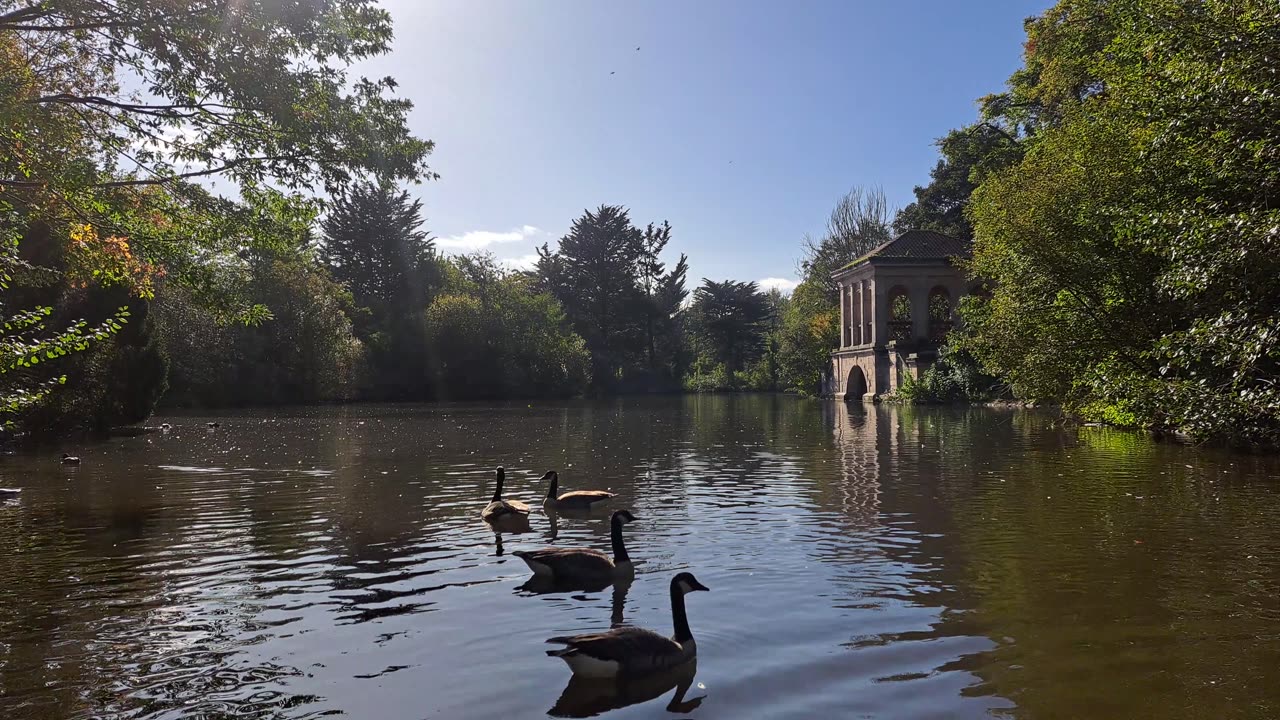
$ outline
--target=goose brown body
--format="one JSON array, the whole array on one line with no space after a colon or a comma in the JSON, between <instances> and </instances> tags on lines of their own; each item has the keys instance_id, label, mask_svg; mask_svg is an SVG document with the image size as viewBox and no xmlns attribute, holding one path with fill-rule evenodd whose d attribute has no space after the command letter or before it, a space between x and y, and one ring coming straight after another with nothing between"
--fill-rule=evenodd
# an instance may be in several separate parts
<instances>
[{"instance_id":1,"label":"goose brown body","mask_svg":"<svg viewBox=\"0 0 1280 720\"><path fill-rule=\"evenodd\" d=\"M496 521L506 516L517 515L527 515L531 508L525 503L512 500L505 500L501 498L505 473L504 468L500 467L496 469L495 490L492 500L481 512L482 518L488 521Z\"/></svg>"},{"instance_id":2,"label":"goose brown body","mask_svg":"<svg viewBox=\"0 0 1280 720\"><path fill-rule=\"evenodd\" d=\"M588 583L607 582L621 578L630 578L634 576L633 565L626 551L622 536L622 525L636 520L628 510L618 510L611 515L611 537L613 558L598 550L583 548L549 548L511 553L525 562L536 575L560 582L573 582Z\"/></svg>"}]
</instances>

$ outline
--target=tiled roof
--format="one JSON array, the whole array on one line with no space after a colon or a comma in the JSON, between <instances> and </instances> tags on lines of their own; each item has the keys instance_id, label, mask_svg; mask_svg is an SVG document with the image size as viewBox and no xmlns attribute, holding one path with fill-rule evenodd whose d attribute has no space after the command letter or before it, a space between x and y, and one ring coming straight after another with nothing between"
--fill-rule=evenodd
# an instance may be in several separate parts
<instances>
[{"instance_id":1,"label":"tiled roof","mask_svg":"<svg viewBox=\"0 0 1280 720\"><path fill-rule=\"evenodd\" d=\"M911 230L904 233L845 266L842 270L858 265L873 258L916 260L942 260L958 257L970 257L972 248L968 241L927 230Z\"/></svg>"}]
</instances>

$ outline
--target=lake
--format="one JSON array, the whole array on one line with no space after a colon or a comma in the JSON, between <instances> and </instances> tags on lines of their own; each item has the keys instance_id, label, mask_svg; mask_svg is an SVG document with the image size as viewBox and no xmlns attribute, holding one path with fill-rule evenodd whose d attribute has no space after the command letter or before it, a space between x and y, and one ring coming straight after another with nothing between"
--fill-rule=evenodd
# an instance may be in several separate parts
<instances>
[{"instance_id":1,"label":"lake","mask_svg":"<svg viewBox=\"0 0 1280 720\"><path fill-rule=\"evenodd\" d=\"M242 411L216 417L168 416L172 432L8 456L0 460L0 486L22 487L21 499L0 503L0 718L534 718L555 715L654 718L677 712L693 718L1275 718L1280 714L1280 469L1278 459L1155 443L1142 435L1099 428L1062 428L1048 414L983 408L868 407L779 396L691 396L530 405L357 406ZM499 463L507 468L507 497L539 503L543 471L558 469L563 490L611 488L638 519L624 529L637 580L622 590L539 594L523 587L531 573L511 552L549 544L609 549L608 514L551 520L535 506L527 532L496 534L479 519ZM688 596L688 617L699 647L696 674L625 687L574 682L562 660L545 656L549 636L604 629L617 620L671 633L668 581L684 569L712 590ZM81 467L63 467L54 459L63 449L84 457Z\"/></svg>"}]
</instances>

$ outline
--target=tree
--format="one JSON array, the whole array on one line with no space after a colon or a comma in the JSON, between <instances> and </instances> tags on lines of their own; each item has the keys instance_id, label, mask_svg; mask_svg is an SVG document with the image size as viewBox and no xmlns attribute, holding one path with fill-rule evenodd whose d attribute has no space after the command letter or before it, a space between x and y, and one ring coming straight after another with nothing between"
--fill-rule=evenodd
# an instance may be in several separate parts
<instances>
[{"instance_id":1,"label":"tree","mask_svg":"<svg viewBox=\"0 0 1280 720\"><path fill-rule=\"evenodd\" d=\"M55 309L51 305L35 304L24 310L10 306L11 293L18 287L36 288L47 287L57 280L54 273L31 265L20 257L18 239L10 237L0 248L0 288L4 301L0 305L0 319L4 322L0 335L0 430L11 432L17 430L22 419L46 402L52 392L67 382L64 359L89 350L92 344L106 341L120 329L130 314L128 307L120 307L111 317L92 327L83 319L75 320L57 331L48 331L46 326Z\"/></svg>"},{"instance_id":2,"label":"tree","mask_svg":"<svg viewBox=\"0 0 1280 720\"><path fill-rule=\"evenodd\" d=\"M555 298L537 289L535 281L523 274L503 270L491 255L457 257L450 262L449 284L425 312L432 353L430 365L437 397L452 399L567 396L583 393L589 385L590 357L583 339L573 333Z\"/></svg>"},{"instance_id":3,"label":"tree","mask_svg":"<svg viewBox=\"0 0 1280 720\"><path fill-rule=\"evenodd\" d=\"M429 358L429 348L423 312L442 281L440 265L427 232L422 229L421 202L411 199L407 191L397 191L386 184L359 184L337 198L321 225L323 233L321 257L335 278L351 291L357 308L356 335L368 347L370 392L377 399L431 399L429 378L423 370Z\"/></svg>"},{"instance_id":4,"label":"tree","mask_svg":"<svg viewBox=\"0 0 1280 720\"><path fill-rule=\"evenodd\" d=\"M973 230L966 213L970 197L987 174L1016 160L1021 148L1014 138L994 124L981 122L949 133L937 143L942 157L931 172L929 185L914 187L916 200L900 210L894 220L894 230L899 233L914 229L931 230L957 238L972 239Z\"/></svg>"},{"instance_id":5,"label":"tree","mask_svg":"<svg viewBox=\"0 0 1280 720\"><path fill-rule=\"evenodd\" d=\"M665 373L671 380L679 375L677 354L681 344L677 334L677 319L688 292L685 286L688 266L687 257L683 253L669 273L659 257L671 238L671 225L664 221L659 227L651 223L646 227L642 240L643 252L639 260L640 285L644 299L643 310L647 360L650 373Z\"/></svg>"},{"instance_id":6,"label":"tree","mask_svg":"<svg viewBox=\"0 0 1280 720\"><path fill-rule=\"evenodd\" d=\"M762 325L763 339L763 352L758 361L748 367L746 372L748 389L756 391L776 391L786 389L782 383L780 353L782 345L783 320L790 308L790 299L777 288L773 288L764 294L767 308L766 317Z\"/></svg>"},{"instance_id":7,"label":"tree","mask_svg":"<svg viewBox=\"0 0 1280 720\"><path fill-rule=\"evenodd\" d=\"M671 236L668 224L641 231L632 224L627 210L621 206L604 206L586 213L574 222L553 253L545 243L540 249L537 270L540 285L558 299L575 330L585 341L593 359L592 375L597 391L623 388L628 377L649 375L660 365L675 365L678 342L671 339L680 326L675 320L686 293L683 286L688 264L683 257L669 273L658 258Z\"/></svg>"},{"instance_id":8,"label":"tree","mask_svg":"<svg viewBox=\"0 0 1280 720\"><path fill-rule=\"evenodd\" d=\"M829 375L831 366L830 354L839 344L839 308L827 300L824 283L819 279L812 280L806 279L793 291L783 312L779 336L779 354L780 383L785 388L811 397L822 392L823 379Z\"/></svg>"},{"instance_id":9,"label":"tree","mask_svg":"<svg viewBox=\"0 0 1280 720\"><path fill-rule=\"evenodd\" d=\"M294 252L252 257L252 292L270 311L272 317L255 325L221 323L206 308L192 301L186 288L168 285L159 291L157 302L162 338L171 362L169 403L207 407L301 403L354 399L364 358L364 346L354 335L350 315L354 305L350 294L318 265L308 247Z\"/></svg>"},{"instance_id":10,"label":"tree","mask_svg":"<svg viewBox=\"0 0 1280 720\"><path fill-rule=\"evenodd\" d=\"M259 323L270 314L246 294L249 272L239 255L247 249L279 249L309 216L309 202L283 193L321 188L335 192L370 174L416 181L434 176L424 162L433 145L409 135L405 122L411 104L391 96L394 81L350 77L349 64L387 51L391 37L390 16L368 0L309 0L251 3L226 0L100 2L96 0L0 1L0 171L0 220L5 240L46 235L48 248L23 248L57 261L43 265L67 288L126 286L134 299L148 300L158 277L190 289L191 297L228 319ZM191 182L198 178L223 184L217 194ZM44 396L33 387L19 386L26 398ZM122 326L124 315L101 327ZM20 306L6 296L7 312Z\"/></svg>"},{"instance_id":11,"label":"tree","mask_svg":"<svg viewBox=\"0 0 1280 720\"><path fill-rule=\"evenodd\" d=\"M878 188L855 187L839 199L829 216L825 233L817 243L806 236L804 243L805 258L800 265L805 278L823 284L832 304L838 303L839 290L831 275L845 265L857 259L891 239L891 226L892 212L882 190Z\"/></svg>"},{"instance_id":12,"label":"tree","mask_svg":"<svg viewBox=\"0 0 1280 720\"><path fill-rule=\"evenodd\" d=\"M429 233L422 229L421 201L410 198L406 190L397 191L388 184L359 184L335 199L329 212L322 221L321 259L336 279L347 287L359 307L368 309L376 319L417 310L426 306L428 297L440 280L438 262Z\"/></svg>"},{"instance_id":13,"label":"tree","mask_svg":"<svg viewBox=\"0 0 1280 720\"><path fill-rule=\"evenodd\" d=\"M970 303L966 343L986 366L1006 376L1023 396L1059 400L1083 414L1126 424L1182 429L1202 437L1229 437L1255 442L1280 442L1280 254L1275 253L1275 227L1280 226L1280 187L1275 170L1280 153L1280 87L1273 70L1280 24L1271 2L1205 3L1182 0L1064 0L1029 24L1025 67L1010 79L1010 92L988 99L983 110L1004 126L1022 128L1023 159L983 181L970 202L976 237L973 271L995 281L991 301Z\"/></svg>"},{"instance_id":14,"label":"tree","mask_svg":"<svg viewBox=\"0 0 1280 720\"><path fill-rule=\"evenodd\" d=\"M778 361L781 381L789 388L806 395L818 394L831 367L830 352L839 345L839 287L832 279L832 274L891 239L891 211L881 190L855 187L838 201L828 220L826 232L818 242L807 236L803 242L805 256L800 265L802 281L793 293L782 318L779 334Z\"/></svg>"},{"instance_id":15,"label":"tree","mask_svg":"<svg viewBox=\"0 0 1280 720\"><path fill-rule=\"evenodd\" d=\"M390 15L367 0L303 0L289 4L199 0L177 6L168 0L134 0L124 4L91 0L48 0L38 3L0 0L0 53L9 82L0 91L5 143L0 159L2 201L27 217L19 222L45 221L57 237L67 237L66 226L88 224L102 237L125 237L138 260L167 267L172 281L199 282L215 254L235 255L246 242L266 246L276 239L256 205L274 200L262 187L339 190L366 175L415 180L434 176L424 164L432 144L409 136L405 123L411 104L389 96L395 81L350 78L348 64L387 51L391 37ZM249 212L186 181L197 177L231 183Z\"/></svg>"},{"instance_id":16,"label":"tree","mask_svg":"<svg viewBox=\"0 0 1280 720\"><path fill-rule=\"evenodd\" d=\"M754 282L740 282L729 280L721 282L705 279L694 293L692 312L696 318L698 330L706 342L706 349L713 362L724 364L730 374L743 369L763 354L767 324L771 310L768 298Z\"/></svg>"}]
</instances>

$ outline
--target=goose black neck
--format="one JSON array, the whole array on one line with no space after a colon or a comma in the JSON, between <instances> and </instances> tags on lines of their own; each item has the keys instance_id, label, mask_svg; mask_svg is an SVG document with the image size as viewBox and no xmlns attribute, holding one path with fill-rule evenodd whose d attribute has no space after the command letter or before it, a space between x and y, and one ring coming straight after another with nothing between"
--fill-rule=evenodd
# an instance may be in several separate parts
<instances>
[{"instance_id":1,"label":"goose black neck","mask_svg":"<svg viewBox=\"0 0 1280 720\"><path fill-rule=\"evenodd\" d=\"M491 502L496 502L500 501L503 488L504 473L501 469L496 474L496 482L495 491Z\"/></svg>"},{"instance_id":2,"label":"goose black neck","mask_svg":"<svg viewBox=\"0 0 1280 720\"><path fill-rule=\"evenodd\" d=\"M558 488L558 476L553 475L550 481L547 494L547 499L552 500L556 499L556 495Z\"/></svg>"},{"instance_id":3,"label":"goose black neck","mask_svg":"<svg viewBox=\"0 0 1280 720\"><path fill-rule=\"evenodd\" d=\"M674 628L674 639L678 642L683 643L693 639L688 623L685 607L684 595L674 580L670 590Z\"/></svg>"},{"instance_id":4,"label":"goose black neck","mask_svg":"<svg viewBox=\"0 0 1280 720\"><path fill-rule=\"evenodd\" d=\"M625 562L629 562L629 558L623 542L622 529L623 523L620 517L615 515L612 519L611 524L611 538L615 564Z\"/></svg>"}]
</instances>

